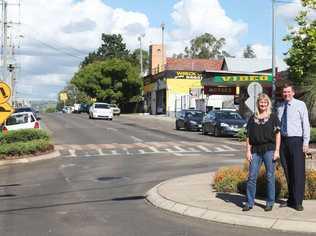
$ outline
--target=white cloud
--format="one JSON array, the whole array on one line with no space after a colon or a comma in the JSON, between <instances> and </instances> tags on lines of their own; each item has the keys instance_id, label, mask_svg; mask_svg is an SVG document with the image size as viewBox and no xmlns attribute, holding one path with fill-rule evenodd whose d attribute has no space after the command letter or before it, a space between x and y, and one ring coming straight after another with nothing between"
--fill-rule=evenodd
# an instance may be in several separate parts
<instances>
[{"instance_id":1,"label":"white cloud","mask_svg":"<svg viewBox=\"0 0 316 236\"><path fill-rule=\"evenodd\" d=\"M287 23L293 22L293 21L300 11L305 10L307 9L303 7L300 0L295 0L291 3L285 4L278 6L277 11L277 15L280 17ZM308 12L308 18L311 19L316 19L316 11L314 10L309 9Z\"/></svg>"},{"instance_id":2,"label":"white cloud","mask_svg":"<svg viewBox=\"0 0 316 236\"><path fill-rule=\"evenodd\" d=\"M226 39L227 44L225 48L229 51L232 51L239 47L238 39L242 34L246 32L248 28L247 24L241 21L235 21L227 16L224 10L218 0L182 0L175 4L172 14L171 14L177 29L170 32L170 39L180 42L187 43L193 38L206 32L213 34L216 38L223 37Z\"/></svg>"}]
</instances>

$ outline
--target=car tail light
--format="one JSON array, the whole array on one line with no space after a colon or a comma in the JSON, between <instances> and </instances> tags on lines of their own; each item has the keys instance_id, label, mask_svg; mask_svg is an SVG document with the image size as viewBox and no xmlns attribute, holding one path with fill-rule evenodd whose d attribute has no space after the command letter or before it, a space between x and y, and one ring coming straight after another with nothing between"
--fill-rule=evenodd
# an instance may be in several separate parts
<instances>
[{"instance_id":1,"label":"car tail light","mask_svg":"<svg viewBox=\"0 0 316 236\"><path fill-rule=\"evenodd\" d=\"M39 129L40 127L39 123L40 122L36 121L34 127L35 129Z\"/></svg>"},{"instance_id":2,"label":"car tail light","mask_svg":"<svg viewBox=\"0 0 316 236\"><path fill-rule=\"evenodd\" d=\"M4 133L8 132L8 129L4 126L3 125L2 132Z\"/></svg>"}]
</instances>

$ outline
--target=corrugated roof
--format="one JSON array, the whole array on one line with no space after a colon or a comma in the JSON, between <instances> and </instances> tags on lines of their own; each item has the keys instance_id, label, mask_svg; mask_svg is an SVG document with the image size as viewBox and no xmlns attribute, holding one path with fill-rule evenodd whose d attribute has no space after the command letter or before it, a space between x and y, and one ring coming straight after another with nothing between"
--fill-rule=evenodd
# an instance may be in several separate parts
<instances>
[{"instance_id":1,"label":"corrugated roof","mask_svg":"<svg viewBox=\"0 0 316 236\"><path fill-rule=\"evenodd\" d=\"M272 68L272 63L271 59L248 58L247 58L225 58L225 61L227 66L227 70L229 71L233 71L238 72L238 71L243 72L247 71L250 72L255 72L268 70ZM277 60L276 65L277 66L279 71L286 69L286 65L283 61L279 60Z\"/></svg>"},{"instance_id":2,"label":"corrugated roof","mask_svg":"<svg viewBox=\"0 0 316 236\"><path fill-rule=\"evenodd\" d=\"M167 58L165 69L166 70L182 70L195 71L216 70L221 70L223 65L224 60L212 59L187 59Z\"/></svg>"}]
</instances>

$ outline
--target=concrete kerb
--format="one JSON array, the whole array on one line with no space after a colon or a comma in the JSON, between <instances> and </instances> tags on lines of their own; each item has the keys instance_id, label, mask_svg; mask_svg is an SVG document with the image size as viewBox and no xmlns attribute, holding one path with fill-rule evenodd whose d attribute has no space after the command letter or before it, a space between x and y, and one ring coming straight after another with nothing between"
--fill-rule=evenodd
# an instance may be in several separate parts
<instances>
[{"instance_id":1,"label":"concrete kerb","mask_svg":"<svg viewBox=\"0 0 316 236\"><path fill-rule=\"evenodd\" d=\"M36 156L26 157L17 159L9 160L0 160L0 166L16 164L21 164L30 163L38 161L52 159L57 157L60 156L60 152L56 150L54 150L54 151L40 155Z\"/></svg>"},{"instance_id":2,"label":"concrete kerb","mask_svg":"<svg viewBox=\"0 0 316 236\"><path fill-rule=\"evenodd\" d=\"M167 198L169 197L162 195L159 191L160 187L183 177L179 177L177 178L168 180L161 183L157 185L151 189L146 193L146 198L150 203L156 207L179 214L211 221L235 225L269 229L273 230L293 232L316 233L316 222L306 221L280 219L278 218L272 218L251 216L249 215L237 214L229 212L225 212L225 210L212 210L205 208L193 206L172 200Z\"/></svg>"}]
</instances>

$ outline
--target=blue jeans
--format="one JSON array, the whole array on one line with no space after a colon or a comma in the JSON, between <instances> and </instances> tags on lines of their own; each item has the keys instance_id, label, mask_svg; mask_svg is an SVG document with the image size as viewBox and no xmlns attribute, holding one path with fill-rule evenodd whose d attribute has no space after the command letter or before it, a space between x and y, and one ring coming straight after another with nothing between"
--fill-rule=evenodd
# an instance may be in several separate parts
<instances>
[{"instance_id":1,"label":"blue jeans","mask_svg":"<svg viewBox=\"0 0 316 236\"><path fill-rule=\"evenodd\" d=\"M253 207L256 193L256 182L259 170L262 164L263 161L265 166L266 172L267 187L266 200L266 205L269 206L273 206L273 205L275 201L275 163L273 160L273 155L274 151L268 151L263 154L253 153L252 156L252 160L249 165L249 174L247 184L247 203L249 207Z\"/></svg>"}]
</instances>

